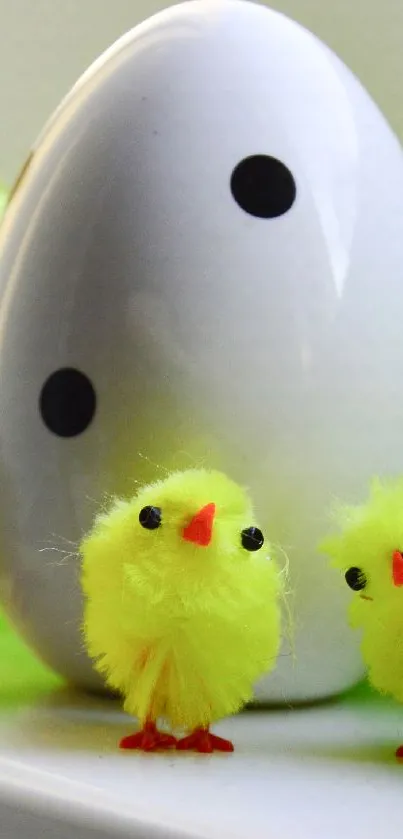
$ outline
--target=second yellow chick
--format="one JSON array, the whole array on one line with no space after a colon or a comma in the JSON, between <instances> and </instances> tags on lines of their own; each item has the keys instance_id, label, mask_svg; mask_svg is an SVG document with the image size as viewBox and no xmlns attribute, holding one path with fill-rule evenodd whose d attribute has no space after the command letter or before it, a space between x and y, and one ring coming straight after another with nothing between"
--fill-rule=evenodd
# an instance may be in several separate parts
<instances>
[{"instance_id":1,"label":"second yellow chick","mask_svg":"<svg viewBox=\"0 0 403 839\"><path fill-rule=\"evenodd\" d=\"M374 480L367 502L360 506L342 509L339 518L340 532L324 541L322 547L332 558L334 565L344 572L346 582L354 594L350 607L351 625L362 630L361 648L371 684L380 692L392 695L398 702L403 702L403 478L389 481ZM398 758L403 758L403 747L397 750Z\"/></svg>"}]
</instances>

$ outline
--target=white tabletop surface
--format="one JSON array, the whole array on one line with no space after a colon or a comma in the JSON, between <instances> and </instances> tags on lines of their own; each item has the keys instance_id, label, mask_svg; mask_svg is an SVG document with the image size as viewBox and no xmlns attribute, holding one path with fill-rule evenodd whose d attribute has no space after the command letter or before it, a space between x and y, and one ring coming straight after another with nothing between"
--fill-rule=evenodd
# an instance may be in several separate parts
<instances>
[{"instance_id":1,"label":"white tabletop surface","mask_svg":"<svg viewBox=\"0 0 403 839\"><path fill-rule=\"evenodd\" d=\"M215 730L235 741L235 754L203 756L185 753L147 754L118 752L118 738L134 729L115 701L78 696L62 690L25 706L0 712L0 839L86 839L124 837L155 839L162 837L190 837L208 839L253 839L349 839L390 839L401 834L403 822L403 766L394 760L394 750L403 738L403 709L393 703L352 697L312 708L248 712L218 725Z\"/></svg>"}]
</instances>

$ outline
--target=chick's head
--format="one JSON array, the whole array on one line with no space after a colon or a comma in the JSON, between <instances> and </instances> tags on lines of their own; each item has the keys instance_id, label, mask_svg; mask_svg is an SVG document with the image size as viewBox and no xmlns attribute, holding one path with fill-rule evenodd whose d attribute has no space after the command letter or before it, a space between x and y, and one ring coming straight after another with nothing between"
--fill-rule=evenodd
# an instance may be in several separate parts
<instances>
[{"instance_id":1,"label":"chick's head","mask_svg":"<svg viewBox=\"0 0 403 839\"><path fill-rule=\"evenodd\" d=\"M264 545L263 533L255 526L253 512L246 492L227 477L219 472L203 470L191 470L171 474L167 479L146 486L131 501L118 501L110 511L98 517L92 530L82 543L84 589L93 596L95 589L102 587L102 596L106 597L112 585L125 587L125 594L129 596L131 585L134 593L141 591L145 594L154 587L154 598L160 598L163 590L177 593L190 587L212 587L230 573L234 577L245 574L248 562ZM273 566L273 584L277 575Z\"/></svg>"},{"instance_id":2,"label":"chick's head","mask_svg":"<svg viewBox=\"0 0 403 839\"><path fill-rule=\"evenodd\" d=\"M146 561L151 552L160 556L169 572L175 576L185 573L197 578L205 574L218 572L230 563L244 563L248 553L254 553L263 546L264 538L260 530L254 525L253 514L249 500L243 489L219 472L200 470L173 473L165 480L146 487L132 502L131 535L136 564L143 556Z\"/></svg>"},{"instance_id":3,"label":"chick's head","mask_svg":"<svg viewBox=\"0 0 403 839\"><path fill-rule=\"evenodd\" d=\"M391 694L403 701L403 479L389 483L373 482L368 503L358 507L343 509L340 517L341 533L326 540L321 547L332 557L335 566L344 572L346 583L353 593L350 609L351 624L362 629L362 651L369 670L370 680L378 690Z\"/></svg>"}]
</instances>

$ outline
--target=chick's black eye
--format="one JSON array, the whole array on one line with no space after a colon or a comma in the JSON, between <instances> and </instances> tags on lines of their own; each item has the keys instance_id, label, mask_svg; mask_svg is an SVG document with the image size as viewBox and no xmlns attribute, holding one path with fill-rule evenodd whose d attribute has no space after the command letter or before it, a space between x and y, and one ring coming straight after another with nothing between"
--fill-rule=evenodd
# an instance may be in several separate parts
<instances>
[{"instance_id":1,"label":"chick's black eye","mask_svg":"<svg viewBox=\"0 0 403 839\"><path fill-rule=\"evenodd\" d=\"M263 546L264 542L264 537L262 533L258 528L254 527L250 527L243 530L241 536L242 545L244 549L251 552L259 550Z\"/></svg>"},{"instance_id":2,"label":"chick's black eye","mask_svg":"<svg viewBox=\"0 0 403 839\"><path fill-rule=\"evenodd\" d=\"M345 574L345 579L349 587L354 591L359 591L365 588L367 583L367 580L365 575L361 569L356 567L350 567Z\"/></svg>"},{"instance_id":3,"label":"chick's black eye","mask_svg":"<svg viewBox=\"0 0 403 839\"><path fill-rule=\"evenodd\" d=\"M242 210L255 217L265 219L278 217L289 211L296 199L296 185L293 175L286 165L276 158L262 154L257 154L243 159L235 167L231 176L230 185L233 198Z\"/></svg>"},{"instance_id":4,"label":"chick's black eye","mask_svg":"<svg viewBox=\"0 0 403 839\"><path fill-rule=\"evenodd\" d=\"M160 527L162 522L162 513L160 508L152 506L145 506L140 512L139 517L139 521L143 528L151 530L154 530Z\"/></svg>"}]
</instances>

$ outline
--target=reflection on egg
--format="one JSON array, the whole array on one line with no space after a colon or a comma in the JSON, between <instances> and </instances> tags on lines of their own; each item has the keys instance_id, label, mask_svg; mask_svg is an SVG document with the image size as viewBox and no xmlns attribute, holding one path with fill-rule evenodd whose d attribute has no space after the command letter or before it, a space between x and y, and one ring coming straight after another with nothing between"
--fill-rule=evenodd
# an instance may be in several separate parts
<instances>
[{"instance_id":1,"label":"reflection on egg","mask_svg":"<svg viewBox=\"0 0 403 839\"><path fill-rule=\"evenodd\" d=\"M95 677L81 647L77 544L106 495L135 493L137 485L170 469L204 465L222 470L250 489L261 525L289 555L293 642L286 638L278 670L256 688L259 699L297 699L328 695L353 683L361 674L357 642L345 623L345 588L315 548L328 529L327 508L334 495L351 502L363 497L369 476L402 470L403 389L403 283L403 166L399 144L360 84L326 47L296 24L262 6L239 0L194 0L165 11L133 30L96 62L73 89L42 133L7 211L1 230L0 290L0 435L2 592L5 603L30 642L48 662L79 684L95 684Z\"/></svg>"}]
</instances>

